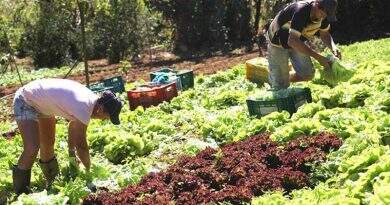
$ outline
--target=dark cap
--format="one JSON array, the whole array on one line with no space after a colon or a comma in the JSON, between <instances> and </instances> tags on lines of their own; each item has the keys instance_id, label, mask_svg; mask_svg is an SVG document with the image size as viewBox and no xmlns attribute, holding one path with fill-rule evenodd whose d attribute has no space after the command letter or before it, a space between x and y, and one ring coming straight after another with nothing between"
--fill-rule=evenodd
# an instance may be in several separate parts
<instances>
[{"instance_id":1,"label":"dark cap","mask_svg":"<svg viewBox=\"0 0 390 205\"><path fill-rule=\"evenodd\" d=\"M118 125L120 124L119 116L122 106L122 102L117 98L115 94L110 91L104 91L101 95L101 96L99 100L103 106L104 107L104 111L108 113L110 115L110 119L113 124Z\"/></svg>"},{"instance_id":2,"label":"dark cap","mask_svg":"<svg viewBox=\"0 0 390 205\"><path fill-rule=\"evenodd\" d=\"M327 19L330 23L331 22L337 21L336 15L337 5L337 0L318 0L320 7L324 10L327 15Z\"/></svg>"}]
</instances>

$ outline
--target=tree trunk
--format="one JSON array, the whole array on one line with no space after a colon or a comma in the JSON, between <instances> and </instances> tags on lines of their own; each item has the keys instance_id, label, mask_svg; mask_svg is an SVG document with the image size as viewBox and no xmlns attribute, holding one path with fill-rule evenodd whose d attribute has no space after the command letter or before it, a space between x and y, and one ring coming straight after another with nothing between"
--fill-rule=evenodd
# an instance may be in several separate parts
<instances>
[{"instance_id":1,"label":"tree trunk","mask_svg":"<svg viewBox=\"0 0 390 205\"><path fill-rule=\"evenodd\" d=\"M85 29L85 25L84 10L85 8L80 1L77 1L78 6L80 14L81 26L82 50L82 57L84 61L85 71L86 83L88 87L89 85L89 74L87 58L86 49L86 44Z\"/></svg>"},{"instance_id":2,"label":"tree trunk","mask_svg":"<svg viewBox=\"0 0 390 205\"><path fill-rule=\"evenodd\" d=\"M260 16L261 12L261 6L262 0L255 0L255 7L256 11L255 14L254 29L254 34L257 35L259 27Z\"/></svg>"}]
</instances>

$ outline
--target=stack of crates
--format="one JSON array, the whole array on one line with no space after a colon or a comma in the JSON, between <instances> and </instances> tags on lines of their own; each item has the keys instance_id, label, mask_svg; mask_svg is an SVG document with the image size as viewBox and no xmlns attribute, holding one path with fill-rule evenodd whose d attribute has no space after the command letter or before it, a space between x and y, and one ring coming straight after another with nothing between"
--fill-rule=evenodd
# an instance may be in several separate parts
<instances>
[{"instance_id":1,"label":"stack of crates","mask_svg":"<svg viewBox=\"0 0 390 205\"><path fill-rule=\"evenodd\" d=\"M177 90L180 91L184 88L182 88L181 78L176 75L175 73L169 72L154 72L153 75L154 75L152 80L151 84L157 84L155 85L162 84L168 84L174 82L176 83ZM161 74L166 76L167 78L168 76L167 82L162 83L160 82L154 82L155 80L158 81L159 81L158 79L156 80L156 77L160 75L162 75Z\"/></svg>"},{"instance_id":2,"label":"stack of crates","mask_svg":"<svg viewBox=\"0 0 390 205\"><path fill-rule=\"evenodd\" d=\"M302 105L306 103L311 103L312 101L311 92L309 88L300 88L302 89L297 89L291 94L287 96L279 98L275 98L270 100L258 100L250 98L247 99L247 104L250 115L255 116L259 118L268 114L272 112L279 112L283 110L289 111L290 115L296 112L298 108Z\"/></svg>"},{"instance_id":3,"label":"stack of crates","mask_svg":"<svg viewBox=\"0 0 390 205\"><path fill-rule=\"evenodd\" d=\"M175 70L168 68L163 68L159 70L151 73L150 72L150 77L151 81L161 72L167 73L171 73L175 75L180 78L181 85L182 86L178 85L179 89L181 87L182 90L186 90L194 87L194 75L193 70Z\"/></svg>"},{"instance_id":4,"label":"stack of crates","mask_svg":"<svg viewBox=\"0 0 390 205\"><path fill-rule=\"evenodd\" d=\"M90 89L94 92L98 93L102 92L106 90L109 90L115 93L121 93L125 91L124 82L122 76L116 76L111 78L105 79L101 81L90 85L89 88Z\"/></svg>"},{"instance_id":5,"label":"stack of crates","mask_svg":"<svg viewBox=\"0 0 390 205\"><path fill-rule=\"evenodd\" d=\"M129 101L130 110L134 110L139 106L146 108L151 106L155 106L165 101L169 101L173 98L177 96L178 94L176 87L176 82L171 82L173 83L167 84L154 86L150 85L144 85L136 88L127 92L127 96Z\"/></svg>"}]
</instances>

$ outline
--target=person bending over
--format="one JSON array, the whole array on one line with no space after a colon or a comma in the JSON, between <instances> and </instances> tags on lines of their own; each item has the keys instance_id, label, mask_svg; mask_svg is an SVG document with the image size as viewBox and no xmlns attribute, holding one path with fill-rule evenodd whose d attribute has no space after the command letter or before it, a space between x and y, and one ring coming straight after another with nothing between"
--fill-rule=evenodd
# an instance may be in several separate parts
<instances>
[{"instance_id":1,"label":"person bending over","mask_svg":"<svg viewBox=\"0 0 390 205\"><path fill-rule=\"evenodd\" d=\"M63 79L43 79L33 81L18 89L15 95L13 103L15 118L23 140L23 151L16 166L15 164L12 169L13 181L13 188L16 194L28 193L30 184L31 174L31 169L39 150L40 156L39 163L45 178L47 189L52 183L59 172L58 163L54 152L56 116L63 117L69 121L68 135L68 145L70 158L78 157L88 171L90 168L90 155L86 135L87 127L91 119L110 119L112 123L116 125L120 124L119 116L122 106L121 102L111 91L105 91L99 96L80 83L74 81Z\"/></svg>"}]
</instances>

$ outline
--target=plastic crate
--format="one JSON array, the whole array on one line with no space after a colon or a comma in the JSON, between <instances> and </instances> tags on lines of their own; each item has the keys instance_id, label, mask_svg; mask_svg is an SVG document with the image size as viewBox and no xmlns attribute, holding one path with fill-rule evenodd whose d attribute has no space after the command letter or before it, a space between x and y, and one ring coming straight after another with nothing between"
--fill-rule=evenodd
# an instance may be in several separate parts
<instances>
[{"instance_id":1,"label":"plastic crate","mask_svg":"<svg viewBox=\"0 0 390 205\"><path fill-rule=\"evenodd\" d=\"M258 57L249 60L245 62L246 75L246 79L247 79L251 82L258 84L261 84L269 82L269 74L268 61L266 58L262 57ZM289 61L288 67L290 72L293 69L292 65Z\"/></svg>"},{"instance_id":2,"label":"plastic crate","mask_svg":"<svg viewBox=\"0 0 390 205\"><path fill-rule=\"evenodd\" d=\"M156 85L167 84L174 82L176 83L176 87L178 91L182 90L182 87L181 78L179 77L174 73L168 73L168 81L166 83L152 82L151 83ZM155 80L156 76L160 75L159 74L158 72L154 73L156 74L152 80L152 81Z\"/></svg>"},{"instance_id":3,"label":"plastic crate","mask_svg":"<svg viewBox=\"0 0 390 205\"><path fill-rule=\"evenodd\" d=\"M96 83L90 84L88 88L93 91L96 92L98 92L105 89L104 83L103 82L100 82Z\"/></svg>"},{"instance_id":4,"label":"plastic crate","mask_svg":"<svg viewBox=\"0 0 390 205\"><path fill-rule=\"evenodd\" d=\"M172 73L179 77L181 82L181 86L182 90L186 90L190 88L194 87L194 75L193 70L181 70L177 71L169 68L163 68L159 70L151 73L150 72L150 76L151 82L157 76L159 72Z\"/></svg>"},{"instance_id":5,"label":"plastic crate","mask_svg":"<svg viewBox=\"0 0 390 205\"><path fill-rule=\"evenodd\" d=\"M181 79L182 87L183 90L186 90L194 87L194 75L193 70L181 70L177 72L177 76Z\"/></svg>"},{"instance_id":6,"label":"plastic crate","mask_svg":"<svg viewBox=\"0 0 390 205\"><path fill-rule=\"evenodd\" d=\"M290 115L291 115L297 111L299 107L306 103L308 103L312 102L311 92L309 88L305 88L299 91L298 91L293 95L288 96L286 97L275 99L265 101L252 99L247 99L247 103L249 114L253 116L260 117L264 116L268 114L276 111L279 112L283 110L289 111Z\"/></svg>"},{"instance_id":7,"label":"plastic crate","mask_svg":"<svg viewBox=\"0 0 390 205\"><path fill-rule=\"evenodd\" d=\"M246 79L247 79L251 82L255 83L260 84L267 82L268 82L268 78L269 74L268 65L267 59L258 57L260 58L256 58L246 61L245 65L246 73Z\"/></svg>"},{"instance_id":8,"label":"plastic crate","mask_svg":"<svg viewBox=\"0 0 390 205\"><path fill-rule=\"evenodd\" d=\"M174 70L170 68L165 67L163 68L162 68L156 71L152 72L148 75L150 75L150 80L153 81L153 79L157 76L159 72L168 73L172 73L176 74Z\"/></svg>"},{"instance_id":9,"label":"plastic crate","mask_svg":"<svg viewBox=\"0 0 390 205\"><path fill-rule=\"evenodd\" d=\"M175 82L176 83L175 86L176 84L176 89L179 91L183 89L182 86L181 78L177 76L171 76L169 80L169 83Z\"/></svg>"},{"instance_id":10,"label":"plastic crate","mask_svg":"<svg viewBox=\"0 0 390 205\"><path fill-rule=\"evenodd\" d=\"M105 79L97 83L91 84L88 88L94 92L99 93L104 91L109 90L115 93L121 93L125 91L124 84L124 82L121 76L116 76L111 78Z\"/></svg>"},{"instance_id":11,"label":"plastic crate","mask_svg":"<svg viewBox=\"0 0 390 205\"><path fill-rule=\"evenodd\" d=\"M105 87L110 89L113 92L117 93L121 93L125 91L124 82L122 76L117 76L107 79L105 79L104 82Z\"/></svg>"},{"instance_id":12,"label":"plastic crate","mask_svg":"<svg viewBox=\"0 0 390 205\"><path fill-rule=\"evenodd\" d=\"M127 94L129 102L130 110L134 110L139 106L146 108L151 106L155 106L165 101L170 101L170 100L178 95L175 82L169 84L157 86L153 86L145 85L135 89L128 91ZM139 88L146 87L149 89L147 90L143 90Z\"/></svg>"}]
</instances>

